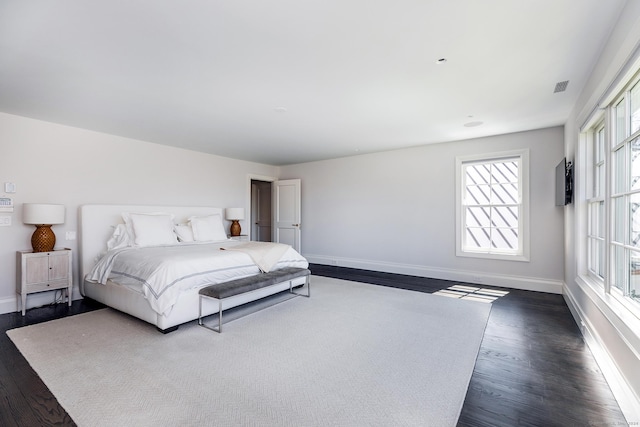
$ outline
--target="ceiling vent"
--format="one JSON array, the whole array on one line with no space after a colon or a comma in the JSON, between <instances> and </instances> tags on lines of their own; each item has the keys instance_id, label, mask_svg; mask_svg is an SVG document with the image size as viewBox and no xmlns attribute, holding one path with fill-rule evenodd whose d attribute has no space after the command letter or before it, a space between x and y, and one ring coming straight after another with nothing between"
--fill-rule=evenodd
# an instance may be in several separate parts
<instances>
[{"instance_id":1,"label":"ceiling vent","mask_svg":"<svg viewBox=\"0 0 640 427\"><path fill-rule=\"evenodd\" d=\"M564 92L566 89L568 85L569 81L567 80L568 81L564 81L556 83L554 91L554 93Z\"/></svg>"}]
</instances>

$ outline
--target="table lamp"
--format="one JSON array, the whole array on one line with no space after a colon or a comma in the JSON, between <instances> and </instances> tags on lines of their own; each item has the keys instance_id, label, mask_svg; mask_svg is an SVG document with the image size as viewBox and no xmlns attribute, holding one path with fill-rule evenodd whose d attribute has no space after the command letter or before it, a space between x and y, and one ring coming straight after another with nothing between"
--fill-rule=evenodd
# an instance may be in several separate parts
<instances>
[{"instance_id":1,"label":"table lamp","mask_svg":"<svg viewBox=\"0 0 640 427\"><path fill-rule=\"evenodd\" d=\"M56 239L55 235L51 228L51 225L58 224L63 224L65 219L65 206L56 204L45 204L25 203L23 206L23 211L22 215L24 224L30 224L35 225L36 229L33 234L31 239L32 247L34 252L45 252L52 251L55 245Z\"/></svg>"},{"instance_id":2,"label":"table lamp","mask_svg":"<svg viewBox=\"0 0 640 427\"><path fill-rule=\"evenodd\" d=\"M231 236L240 236L241 232L241 227L238 220L244 220L244 208L226 208L226 219L232 221L231 227L230 228L230 232Z\"/></svg>"}]
</instances>

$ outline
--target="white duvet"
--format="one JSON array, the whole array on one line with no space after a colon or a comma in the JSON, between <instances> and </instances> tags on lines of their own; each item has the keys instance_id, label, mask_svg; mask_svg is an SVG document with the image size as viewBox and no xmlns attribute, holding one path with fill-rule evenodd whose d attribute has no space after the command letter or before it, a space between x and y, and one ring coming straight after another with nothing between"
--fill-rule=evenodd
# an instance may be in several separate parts
<instances>
[{"instance_id":1,"label":"white duvet","mask_svg":"<svg viewBox=\"0 0 640 427\"><path fill-rule=\"evenodd\" d=\"M249 253L242 251L243 242L225 241L205 244L200 243L150 247L129 247L108 251L98 262L85 279L104 284L109 280L132 289L137 289L143 294L155 312L168 315L182 291L219 283L260 273L261 268L256 265ZM277 261L272 259L271 270L289 267L308 268L308 261L292 248L288 248ZM255 248L254 241L251 248Z\"/></svg>"}]
</instances>

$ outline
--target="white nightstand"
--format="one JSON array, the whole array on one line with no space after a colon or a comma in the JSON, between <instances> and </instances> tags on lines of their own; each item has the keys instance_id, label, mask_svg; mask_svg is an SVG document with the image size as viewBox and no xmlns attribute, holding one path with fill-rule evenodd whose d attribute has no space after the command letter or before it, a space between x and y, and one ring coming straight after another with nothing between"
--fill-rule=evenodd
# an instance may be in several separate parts
<instances>
[{"instance_id":1,"label":"white nightstand","mask_svg":"<svg viewBox=\"0 0 640 427\"><path fill-rule=\"evenodd\" d=\"M248 235L244 235L234 236L228 235L228 238L234 240L243 241L247 241L249 240L249 236Z\"/></svg>"},{"instance_id":2,"label":"white nightstand","mask_svg":"<svg viewBox=\"0 0 640 427\"><path fill-rule=\"evenodd\" d=\"M17 277L16 288L17 293L20 297L22 314L24 317L26 309L26 300L28 294L51 290L66 289L66 297L70 307L72 303L72 287L73 283L72 274L72 251L67 248L48 252L17 251L16 256L17 264L16 273Z\"/></svg>"}]
</instances>

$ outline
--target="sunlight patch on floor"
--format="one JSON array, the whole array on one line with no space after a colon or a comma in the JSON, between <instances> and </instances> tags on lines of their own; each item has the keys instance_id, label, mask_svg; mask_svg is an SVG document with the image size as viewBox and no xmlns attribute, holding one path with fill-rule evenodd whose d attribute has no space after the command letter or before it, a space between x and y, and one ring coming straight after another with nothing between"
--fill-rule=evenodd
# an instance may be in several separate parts
<instances>
[{"instance_id":1,"label":"sunlight patch on floor","mask_svg":"<svg viewBox=\"0 0 640 427\"><path fill-rule=\"evenodd\" d=\"M433 293L433 295L437 295L446 297L470 300L486 303L491 303L499 298L508 294L510 292L505 291L483 288L465 285L454 285L450 287Z\"/></svg>"}]
</instances>

